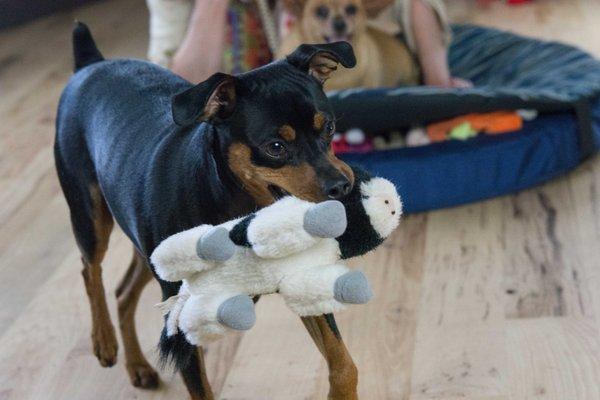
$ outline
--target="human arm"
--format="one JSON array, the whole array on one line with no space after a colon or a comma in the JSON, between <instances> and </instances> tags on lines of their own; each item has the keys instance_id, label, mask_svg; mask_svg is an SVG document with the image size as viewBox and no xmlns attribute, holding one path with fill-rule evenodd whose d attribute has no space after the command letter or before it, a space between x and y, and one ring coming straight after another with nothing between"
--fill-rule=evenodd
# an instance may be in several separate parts
<instances>
[{"instance_id":1,"label":"human arm","mask_svg":"<svg viewBox=\"0 0 600 400\"><path fill-rule=\"evenodd\" d=\"M408 10L404 10L409 14L410 22L406 24L406 29L410 29L409 35L412 39L423 74L424 83L431 86L464 88L473 86L471 82L460 78L452 77L449 69L447 49L449 38L449 32L445 15L441 3L423 0L409 0Z\"/></svg>"},{"instance_id":2,"label":"human arm","mask_svg":"<svg viewBox=\"0 0 600 400\"><path fill-rule=\"evenodd\" d=\"M226 16L229 2L225 0L196 0L189 22L187 32L172 61L171 68L176 73L193 83L201 82L221 69L223 53L225 45L226 25Z\"/></svg>"}]
</instances>

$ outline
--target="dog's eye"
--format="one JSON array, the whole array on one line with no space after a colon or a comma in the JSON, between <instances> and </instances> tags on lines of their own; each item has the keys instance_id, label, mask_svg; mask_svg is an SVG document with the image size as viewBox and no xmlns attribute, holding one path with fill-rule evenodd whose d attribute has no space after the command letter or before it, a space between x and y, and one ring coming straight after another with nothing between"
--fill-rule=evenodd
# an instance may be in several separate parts
<instances>
[{"instance_id":1,"label":"dog's eye","mask_svg":"<svg viewBox=\"0 0 600 400\"><path fill-rule=\"evenodd\" d=\"M285 155L287 150L283 142L279 141L275 141L270 143L266 146L266 151L268 155L274 158L279 159L283 158Z\"/></svg>"},{"instance_id":2,"label":"dog's eye","mask_svg":"<svg viewBox=\"0 0 600 400\"><path fill-rule=\"evenodd\" d=\"M315 9L315 14L318 18L323 19L327 19L327 18L329 15L329 9L327 6L321 5Z\"/></svg>"},{"instance_id":3,"label":"dog's eye","mask_svg":"<svg viewBox=\"0 0 600 400\"><path fill-rule=\"evenodd\" d=\"M358 10L356 5L352 4L351 4L347 6L346 6L345 10L346 14L352 16L356 14Z\"/></svg>"},{"instance_id":4,"label":"dog's eye","mask_svg":"<svg viewBox=\"0 0 600 400\"><path fill-rule=\"evenodd\" d=\"M335 133L335 125L334 121L327 121L325 125L324 131L328 138L328 139L332 138Z\"/></svg>"}]
</instances>

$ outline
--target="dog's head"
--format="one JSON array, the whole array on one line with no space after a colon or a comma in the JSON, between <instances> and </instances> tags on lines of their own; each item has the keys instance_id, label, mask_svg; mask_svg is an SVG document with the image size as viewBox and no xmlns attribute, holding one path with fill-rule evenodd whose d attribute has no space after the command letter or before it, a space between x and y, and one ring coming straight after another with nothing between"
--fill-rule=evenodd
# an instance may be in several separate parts
<instances>
[{"instance_id":1,"label":"dog's head","mask_svg":"<svg viewBox=\"0 0 600 400\"><path fill-rule=\"evenodd\" d=\"M362 0L308 0L298 1L296 0L292 11L297 15L304 39L310 42L321 43L328 43L338 41L346 41L351 42L366 30L367 24L367 15Z\"/></svg>"},{"instance_id":2,"label":"dog's head","mask_svg":"<svg viewBox=\"0 0 600 400\"><path fill-rule=\"evenodd\" d=\"M345 42L317 45L302 45L285 59L237 76L218 73L203 82L173 98L172 107L174 121L180 126L191 127L202 121L210 121L214 129L214 140L216 148L243 189L252 196L258 205L265 206L285 195L290 194L309 201L321 201L328 198L336 199L344 197L352 189L354 178L352 170L334 155L330 145L335 129L335 118L328 100L323 91L323 83L341 64L345 67L353 67L356 62L351 45Z\"/></svg>"}]
</instances>

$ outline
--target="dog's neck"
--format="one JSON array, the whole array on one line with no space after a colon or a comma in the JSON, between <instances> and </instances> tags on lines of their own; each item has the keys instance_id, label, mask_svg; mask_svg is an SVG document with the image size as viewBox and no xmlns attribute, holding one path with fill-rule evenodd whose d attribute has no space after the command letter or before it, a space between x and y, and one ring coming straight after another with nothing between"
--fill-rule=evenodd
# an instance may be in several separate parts
<instances>
[{"instance_id":1,"label":"dog's neck","mask_svg":"<svg viewBox=\"0 0 600 400\"><path fill-rule=\"evenodd\" d=\"M204 132L196 132L197 138L202 153L197 158L196 166L194 170L195 180L198 184L198 188L204 192L209 191L209 196L219 215L215 216L220 220L224 216L229 219L255 211L258 207L252 197L241 186L230 169L227 155L229 144L219 133L217 128L209 123L205 123Z\"/></svg>"}]
</instances>

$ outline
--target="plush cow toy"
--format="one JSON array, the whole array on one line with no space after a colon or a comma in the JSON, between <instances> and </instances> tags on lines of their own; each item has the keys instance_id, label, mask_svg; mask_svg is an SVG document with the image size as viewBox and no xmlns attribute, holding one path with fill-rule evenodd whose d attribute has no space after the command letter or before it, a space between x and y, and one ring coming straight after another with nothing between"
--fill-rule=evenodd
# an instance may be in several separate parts
<instances>
[{"instance_id":1,"label":"plush cow toy","mask_svg":"<svg viewBox=\"0 0 600 400\"><path fill-rule=\"evenodd\" d=\"M169 237L158 246L150 257L157 274L165 281L183 281L179 294L158 305L167 313L167 336L174 335L179 328L191 344L201 345L223 336L228 329L247 330L255 324L253 296L278 292L291 310L301 316L316 315L342 310L346 304L365 304L372 295L367 279L361 272L350 270L337 261L367 253L382 243L398 225L402 209L401 201L393 184L384 178L373 178L363 171L354 167L355 187L343 201L307 202L291 196L285 197L251 215L216 226L202 225Z\"/></svg>"}]
</instances>

